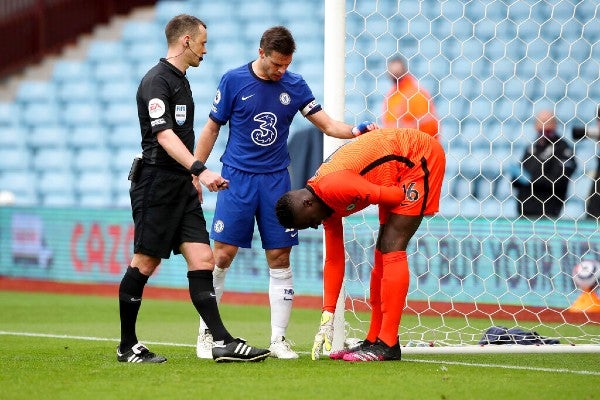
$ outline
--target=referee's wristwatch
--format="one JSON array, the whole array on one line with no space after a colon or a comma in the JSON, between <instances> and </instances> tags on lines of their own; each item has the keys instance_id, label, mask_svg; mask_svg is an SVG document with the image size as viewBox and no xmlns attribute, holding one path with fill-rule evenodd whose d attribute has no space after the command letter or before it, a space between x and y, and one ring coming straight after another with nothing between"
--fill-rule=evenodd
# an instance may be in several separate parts
<instances>
[{"instance_id":1,"label":"referee's wristwatch","mask_svg":"<svg viewBox=\"0 0 600 400\"><path fill-rule=\"evenodd\" d=\"M197 160L191 165L190 170L191 174L196 175L194 176L199 176L202 172L206 170L207 168L204 163L198 160Z\"/></svg>"}]
</instances>

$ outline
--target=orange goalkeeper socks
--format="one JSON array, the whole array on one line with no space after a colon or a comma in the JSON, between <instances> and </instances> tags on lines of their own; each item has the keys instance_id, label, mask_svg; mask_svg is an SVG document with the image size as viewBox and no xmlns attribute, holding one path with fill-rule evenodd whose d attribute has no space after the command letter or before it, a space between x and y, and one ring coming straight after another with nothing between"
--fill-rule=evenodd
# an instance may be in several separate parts
<instances>
[{"instance_id":1,"label":"orange goalkeeper socks","mask_svg":"<svg viewBox=\"0 0 600 400\"><path fill-rule=\"evenodd\" d=\"M381 305L381 284L383 268L382 253L376 248L374 256L374 266L371 272L370 283L370 294L371 316L369 330L366 339L371 342L375 342L380 332L382 320Z\"/></svg>"},{"instance_id":2,"label":"orange goalkeeper socks","mask_svg":"<svg viewBox=\"0 0 600 400\"><path fill-rule=\"evenodd\" d=\"M396 345L398 338L398 332L402 314L406 301L410 278L406 251L395 251L397 252L387 253L382 255L383 265L383 276L381 282L381 306L382 316L381 329L378 336L381 340L389 346Z\"/></svg>"}]
</instances>

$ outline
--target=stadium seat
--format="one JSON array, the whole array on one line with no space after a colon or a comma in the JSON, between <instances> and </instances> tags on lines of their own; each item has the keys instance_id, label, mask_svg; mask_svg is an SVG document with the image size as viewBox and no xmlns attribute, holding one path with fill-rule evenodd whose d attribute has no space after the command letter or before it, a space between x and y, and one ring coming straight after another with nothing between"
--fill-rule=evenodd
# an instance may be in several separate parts
<instances>
[{"instance_id":1,"label":"stadium seat","mask_svg":"<svg viewBox=\"0 0 600 400\"><path fill-rule=\"evenodd\" d=\"M91 81L86 79L87 80L71 81L67 81L59 85L57 89L57 100L63 104L71 102L82 103L94 102L97 98L98 91L98 87L95 81Z\"/></svg>"},{"instance_id":2,"label":"stadium seat","mask_svg":"<svg viewBox=\"0 0 600 400\"><path fill-rule=\"evenodd\" d=\"M127 173L124 174L121 171L113 173L112 178L112 188L114 199L114 206L120 208L130 208L131 206L129 191L131 183L127 178Z\"/></svg>"},{"instance_id":3,"label":"stadium seat","mask_svg":"<svg viewBox=\"0 0 600 400\"><path fill-rule=\"evenodd\" d=\"M463 8L462 4L458 1L453 0L451 1L447 1L441 4L441 11L442 15L450 21L454 21L462 17L463 17Z\"/></svg>"},{"instance_id":4,"label":"stadium seat","mask_svg":"<svg viewBox=\"0 0 600 400\"><path fill-rule=\"evenodd\" d=\"M461 82L453 77L449 76L440 80L440 95L444 97L445 99L450 100L454 99L462 95L461 90Z\"/></svg>"},{"instance_id":5,"label":"stadium seat","mask_svg":"<svg viewBox=\"0 0 600 400\"><path fill-rule=\"evenodd\" d=\"M524 20L520 20L517 24L517 37L524 41L526 43L540 36L540 24L536 20L530 19L526 19Z\"/></svg>"},{"instance_id":6,"label":"stadium seat","mask_svg":"<svg viewBox=\"0 0 600 400\"><path fill-rule=\"evenodd\" d=\"M408 33L418 41L428 38L433 37L432 31L431 23L425 16L421 15L408 20ZM378 35L387 31L388 27L386 23L388 21L385 17L378 15L377 19L373 18L374 20L373 24L367 25L367 29L369 33L373 32L374 35ZM379 32L375 29L372 29L371 26L375 26L378 25L381 32Z\"/></svg>"},{"instance_id":7,"label":"stadium seat","mask_svg":"<svg viewBox=\"0 0 600 400\"><path fill-rule=\"evenodd\" d=\"M42 148L38 150L32 158L33 160L33 169L38 173L51 170L60 171L72 171L72 163L73 155L70 149L57 147L58 148Z\"/></svg>"},{"instance_id":8,"label":"stadium seat","mask_svg":"<svg viewBox=\"0 0 600 400\"><path fill-rule=\"evenodd\" d=\"M103 208L110 207L113 201L112 188L112 178L110 172L89 170L82 172L76 182L76 192L78 196L78 204L82 207Z\"/></svg>"},{"instance_id":9,"label":"stadium seat","mask_svg":"<svg viewBox=\"0 0 600 400\"><path fill-rule=\"evenodd\" d=\"M141 150L141 139L140 128L136 121L130 119L129 123L116 126L111 129L105 129L107 137L107 145L114 149L127 148L137 148L139 153Z\"/></svg>"},{"instance_id":10,"label":"stadium seat","mask_svg":"<svg viewBox=\"0 0 600 400\"><path fill-rule=\"evenodd\" d=\"M56 99L56 87L54 83L50 81L44 81L24 80L19 85L15 94L15 101L20 104L37 103L53 103Z\"/></svg>"},{"instance_id":11,"label":"stadium seat","mask_svg":"<svg viewBox=\"0 0 600 400\"><path fill-rule=\"evenodd\" d=\"M113 102L129 102L136 105L136 97L138 86L133 80L118 80L116 81L106 82L98 87L98 101L104 105L107 105Z\"/></svg>"},{"instance_id":12,"label":"stadium seat","mask_svg":"<svg viewBox=\"0 0 600 400\"><path fill-rule=\"evenodd\" d=\"M115 102L110 103L103 107L102 117L102 121L108 129L113 129L122 125L130 126L138 121L137 104L133 101L125 101L119 102L115 101Z\"/></svg>"},{"instance_id":13,"label":"stadium seat","mask_svg":"<svg viewBox=\"0 0 600 400\"><path fill-rule=\"evenodd\" d=\"M40 149L66 148L67 144L68 129L63 126L57 125L47 126L38 126L32 129L27 135L27 145L32 149L36 151Z\"/></svg>"},{"instance_id":14,"label":"stadium seat","mask_svg":"<svg viewBox=\"0 0 600 400\"><path fill-rule=\"evenodd\" d=\"M51 103L43 102L35 102L26 104L20 107L21 111L20 116L20 123L27 129L37 126L59 125L60 121L60 110L58 106L55 102Z\"/></svg>"},{"instance_id":15,"label":"stadium seat","mask_svg":"<svg viewBox=\"0 0 600 400\"><path fill-rule=\"evenodd\" d=\"M55 83L60 84L67 82L77 82L89 79L90 75L90 65L84 61L74 60L62 60L58 59L53 67L52 78Z\"/></svg>"},{"instance_id":16,"label":"stadium seat","mask_svg":"<svg viewBox=\"0 0 600 400\"><path fill-rule=\"evenodd\" d=\"M122 177L127 178L127 176L131 167L134 157L140 155L142 151L140 146L138 145L134 147L128 146L123 146L119 148L114 149L113 156L110 161L110 168L115 174L119 174Z\"/></svg>"},{"instance_id":17,"label":"stadium seat","mask_svg":"<svg viewBox=\"0 0 600 400\"><path fill-rule=\"evenodd\" d=\"M189 1L181 0L161 0L156 3L155 10L155 21L159 26L164 27L169 20L176 15L184 13L188 14L195 15L195 11L193 3ZM219 2L210 2L210 6L217 6Z\"/></svg>"},{"instance_id":18,"label":"stadium seat","mask_svg":"<svg viewBox=\"0 0 600 400\"><path fill-rule=\"evenodd\" d=\"M471 63L468 59L460 57L461 58L454 59L450 64L450 73L453 78L461 80L464 79L472 75L471 68Z\"/></svg>"},{"instance_id":19,"label":"stadium seat","mask_svg":"<svg viewBox=\"0 0 600 400\"><path fill-rule=\"evenodd\" d=\"M464 58L472 63L478 60L484 56L484 46L482 42L481 42L479 38L472 37L467 39L463 42L461 50L461 54Z\"/></svg>"},{"instance_id":20,"label":"stadium seat","mask_svg":"<svg viewBox=\"0 0 600 400\"><path fill-rule=\"evenodd\" d=\"M76 151L85 148L90 148L105 147L107 140L107 128L100 124L94 124L92 125L77 125L70 129L67 138L67 142L68 146Z\"/></svg>"},{"instance_id":21,"label":"stadium seat","mask_svg":"<svg viewBox=\"0 0 600 400\"><path fill-rule=\"evenodd\" d=\"M475 22L474 29L474 36L480 40L484 45L491 39L496 35L495 27L496 23L495 21L489 18L482 16L482 17L474 20L470 19ZM474 9L481 7L468 7Z\"/></svg>"},{"instance_id":22,"label":"stadium seat","mask_svg":"<svg viewBox=\"0 0 600 400\"><path fill-rule=\"evenodd\" d=\"M13 193L15 197L15 205L28 206L34 205L38 203L38 198L36 181L39 179L39 176L30 170L22 170L20 171L3 171L0 175L0 188Z\"/></svg>"},{"instance_id":23,"label":"stadium seat","mask_svg":"<svg viewBox=\"0 0 600 400\"><path fill-rule=\"evenodd\" d=\"M131 63L124 60L118 61L114 61L110 63L101 63L94 65L91 72L92 77L100 86L108 83L117 83L128 82L133 79L133 75ZM158 61L158 58L152 60Z\"/></svg>"},{"instance_id":24,"label":"stadium seat","mask_svg":"<svg viewBox=\"0 0 600 400\"><path fill-rule=\"evenodd\" d=\"M159 42L135 42L126 47L126 55L125 59L127 59L129 63L133 63L146 62L151 65L158 63L160 58L166 56L167 48L163 41ZM131 76L129 69L126 76Z\"/></svg>"},{"instance_id":25,"label":"stadium seat","mask_svg":"<svg viewBox=\"0 0 600 400\"><path fill-rule=\"evenodd\" d=\"M293 34L295 39L300 43L306 40L322 40L324 34L323 29L323 22L314 18L309 19L301 20L293 20L288 23L287 26Z\"/></svg>"},{"instance_id":26,"label":"stadium seat","mask_svg":"<svg viewBox=\"0 0 600 400\"><path fill-rule=\"evenodd\" d=\"M21 108L17 106L14 102L2 101L0 104L0 128L9 127L17 127L19 119L19 111Z\"/></svg>"},{"instance_id":27,"label":"stadium seat","mask_svg":"<svg viewBox=\"0 0 600 400\"><path fill-rule=\"evenodd\" d=\"M126 56L126 47L121 41L99 40L93 40L89 46L87 54L87 59L93 66L98 64L107 63L109 64L114 62L116 57L121 57Z\"/></svg>"},{"instance_id":28,"label":"stadium seat","mask_svg":"<svg viewBox=\"0 0 600 400\"><path fill-rule=\"evenodd\" d=\"M0 146L0 174L9 171L24 171L30 169L30 161L32 158L32 151L28 148L24 146L14 147L8 147Z\"/></svg>"},{"instance_id":29,"label":"stadium seat","mask_svg":"<svg viewBox=\"0 0 600 400\"><path fill-rule=\"evenodd\" d=\"M276 8L277 15L275 16L280 19L286 21L290 19L293 19L299 16L306 18L306 17L310 18L316 16L319 18L323 17L324 10L324 6L320 2L308 1L295 1L293 2L289 2Z\"/></svg>"},{"instance_id":30,"label":"stadium seat","mask_svg":"<svg viewBox=\"0 0 600 400\"><path fill-rule=\"evenodd\" d=\"M106 148L99 148L101 147L92 149L84 148L80 150L74 155L73 166L76 172L84 173L92 171L100 172L109 171L112 159L115 155Z\"/></svg>"},{"instance_id":31,"label":"stadium seat","mask_svg":"<svg viewBox=\"0 0 600 400\"><path fill-rule=\"evenodd\" d=\"M267 25L271 25L270 20L275 20L279 9L280 8L278 3L274 1L264 0L255 0L251 2L244 1L239 3L230 10L230 11L234 13L237 19L242 22L249 21L266 20ZM295 18L302 19L303 15L296 15ZM253 36L259 38L261 36Z\"/></svg>"},{"instance_id":32,"label":"stadium seat","mask_svg":"<svg viewBox=\"0 0 600 400\"><path fill-rule=\"evenodd\" d=\"M578 199L570 199L565 202L564 210L560 218L563 219L568 219L577 220L585 218L586 214L585 213L585 202Z\"/></svg>"},{"instance_id":33,"label":"stadium seat","mask_svg":"<svg viewBox=\"0 0 600 400\"><path fill-rule=\"evenodd\" d=\"M42 172L39 178L38 185L40 200L44 206L59 206L64 207L76 205L75 190L75 177L71 171L55 171L51 170Z\"/></svg>"},{"instance_id":34,"label":"stadium seat","mask_svg":"<svg viewBox=\"0 0 600 400\"><path fill-rule=\"evenodd\" d=\"M501 40L497 38L494 38L484 43L484 56L490 63L494 63L499 60L505 56L505 43Z\"/></svg>"},{"instance_id":35,"label":"stadium seat","mask_svg":"<svg viewBox=\"0 0 600 400\"><path fill-rule=\"evenodd\" d=\"M492 105L493 107L492 101L485 98L480 97L474 100L471 100L471 117L475 118L478 121L483 123L490 120L490 118L494 118L494 115L492 111Z\"/></svg>"},{"instance_id":36,"label":"stadium seat","mask_svg":"<svg viewBox=\"0 0 600 400\"><path fill-rule=\"evenodd\" d=\"M61 119L66 126L71 128L80 125L97 125L101 120L101 116L104 115L105 111L97 102L88 102L84 103L78 102L69 102L63 107Z\"/></svg>"},{"instance_id":37,"label":"stadium seat","mask_svg":"<svg viewBox=\"0 0 600 400\"><path fill-rule=\"evenodd\" d=\"M165 39L164 26L159 25L156 21L136 20L129 20L124 23L121 33L121 41L126 45L137 42L164 42Z\"/></svg>"},{"instance_id":38,"label":"stadium seat","mask_svg":"<svg viewBox=\"0 0 600 400\"><path fill-rule=\"evenodd\" d=\"M24 149L27 143L26 140L26 131L19 127L15 126L8 126L0 128L3 131L0 135L0 149L10 150L11 149Z\"/></svg>"}]
</instances>

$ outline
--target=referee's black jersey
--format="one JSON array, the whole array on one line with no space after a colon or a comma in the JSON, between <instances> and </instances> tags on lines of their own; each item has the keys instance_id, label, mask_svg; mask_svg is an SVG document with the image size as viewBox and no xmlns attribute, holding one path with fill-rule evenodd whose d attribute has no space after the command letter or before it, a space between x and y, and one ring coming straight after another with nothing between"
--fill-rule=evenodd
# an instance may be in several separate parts
<instances>
[{"instance_id":1,"label":"referee's black jersey","mask_svg":"<svg viewBox=\"0 0 600 400\"><path fill-rule=\"evenodd\" d=\"M194 111L194 105L191 88L185 74L161 57L159 63L148 71L142 79L138 89L136 99L142 139L142 151L144 163L160 166L170 169L187 170L171 157L167 153L158 142L156 134L166 129L172 129L182 141L189 151L193 153L195 136L193 131Z\"/></svg>"}]
</instances>

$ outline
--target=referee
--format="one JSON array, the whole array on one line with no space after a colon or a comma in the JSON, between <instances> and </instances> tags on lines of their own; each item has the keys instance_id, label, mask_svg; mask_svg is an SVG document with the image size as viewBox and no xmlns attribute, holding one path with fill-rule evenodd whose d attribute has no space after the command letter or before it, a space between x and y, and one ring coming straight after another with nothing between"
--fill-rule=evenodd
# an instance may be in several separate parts
<instances>
[{"instance_id":1,"label":"referee","mask_svg":"<svg viewBox=\"0 0 600 400\"><path fill-rule=\"evenodd\" d=\"M130 192L133 219L135 227L134 242L134 255L122 279L119 289L119 304L121 328L121 339L117 351L117 361L124 362L163 363L167 358L152 352L136 338L136 322L145 284L163 259L169 258L171 253L184 255L187 264L190 296L193 304L204 321L208 323L217 343L212 352L214 361L261 361L270 355L269 350L249 347L244 340L233 338L222 323L214 292L212 272L215 265L200 201L201 195L200 182L211 191L226 189L229 183L218 174L209 170L192 155L195 140L193 128L194 106L191 89L185 74L189 66L198 67L206 50L207 33L205 23L192 15L178 15L168 22L165 31L168 47L166 58L162 58L144 77L139 86L136 98L142 138L142 159L134 161L130 175L132 182Z\"/></svg>"}]
</instances>

